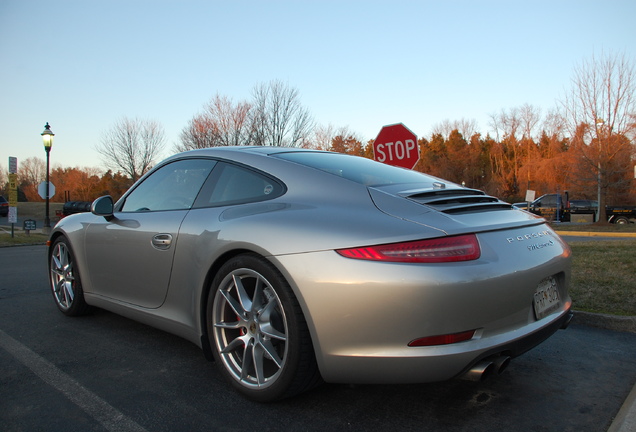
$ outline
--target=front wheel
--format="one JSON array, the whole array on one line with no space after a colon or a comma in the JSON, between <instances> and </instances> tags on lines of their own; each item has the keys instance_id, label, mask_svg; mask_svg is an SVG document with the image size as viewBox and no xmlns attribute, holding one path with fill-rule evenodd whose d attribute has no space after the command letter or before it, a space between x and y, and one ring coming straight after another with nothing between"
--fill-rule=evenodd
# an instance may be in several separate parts
<instances>
[{"instance_id":1,"label":"front wheel","mask_svg":"<svg viewBox=\"0 0 636 432\"><path fill-rule=\"evenodd\" d=\"M90 311L90 306L87 305L84 299L81 282L75 260L67 239L64 237L60 237L55 240L50 250L49 260L50 282L53 296L57 306L60 311L68 316L82 315Z\"/></svg>"},{"instance_id":2,"label":"front wheel","mask_svg":"<svg viewBox=\"0 0 636 432\"><path fill-rule=\"evenodd\" d=\"M251 399L262 402L267 402L289 397L307 390L321 382L307 325L297 300L287 282L274 266L256 255L247 254L235 257L222 266L213 282L207 305L208 332L215 359L228 379L237 390Z\"/></svg>"}]
</instances>

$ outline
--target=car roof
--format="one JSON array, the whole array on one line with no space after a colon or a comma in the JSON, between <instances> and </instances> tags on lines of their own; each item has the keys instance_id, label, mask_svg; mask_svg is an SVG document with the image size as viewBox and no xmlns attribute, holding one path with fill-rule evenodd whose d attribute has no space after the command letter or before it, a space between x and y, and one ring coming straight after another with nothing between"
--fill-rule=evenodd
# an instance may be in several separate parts
<instances>
[{"instance_id":1,"label":"car roof","mask_svg":"<svg viewBox=\"0 0 636 432\"><path fill-rule=\"evenodd\" d=\"M241 163L252 164L259 164L258 159L267 157L273 155L285 153L312 153L335 154L351 157L351 155L318 150L288 147L266 146L220 146L208 148L191 150L173 155L163 160L159 165L163 165L179 159L203 157L225 159Z\"/></svg>"},{"instance_id":2,"label":"car roof","mask_svg":"<svg viewBox=\"0 0 636 432\"><path fill-rule=\"evenodd\" d=\"M182 155L197 155L216 156L234 154L240 154L249 153L265 155L269 155L281 153L300 152L307 152L330 153L324 151L311 149L271 146L218 146L220 147L215 147L193 150L179 154Z\"/></svg>"}]
</instances>

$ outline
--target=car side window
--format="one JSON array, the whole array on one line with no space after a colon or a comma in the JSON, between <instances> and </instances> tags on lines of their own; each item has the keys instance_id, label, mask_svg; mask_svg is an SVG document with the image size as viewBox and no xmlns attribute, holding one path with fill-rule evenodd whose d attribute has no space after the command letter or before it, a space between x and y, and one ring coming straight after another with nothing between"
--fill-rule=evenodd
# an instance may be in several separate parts
<instances>
[{"instance_id":1,"label":"car side window","mask_svg":"<svg viewBox=\"0 0 636 432\"><path fill-rule=\"evenodd\" d=\"M230 205L261 201L274 198L281 195L284 191L283 187L280 183L265 175L250 169L241 166L219 162L202 191L194 207L208 207Z\"/></svg>"},{"instance_id":2,"label":"car side window","mask_svg":"<svg viewBox=\"0 0 636 432\"><path fill-rule=\"evenodd\" d=\"M126 198L120 212L158 211L190 209L193 205L196 198L202 186L208 177L217 161L207 159L187 159L173 162L162 167L153 173L137 186Z\"/></svg>"},{"instance_id":3,"label":"car side window","mask_svg":"<svg viewBox=\"0 0 636 432\"><path fill-rule=\"evenodd\" d=\"M557 203L556 201L556 197L552 196L549 196L544 199L543 206L548 207L556 207Z\"/></svg>"}]
</instances>

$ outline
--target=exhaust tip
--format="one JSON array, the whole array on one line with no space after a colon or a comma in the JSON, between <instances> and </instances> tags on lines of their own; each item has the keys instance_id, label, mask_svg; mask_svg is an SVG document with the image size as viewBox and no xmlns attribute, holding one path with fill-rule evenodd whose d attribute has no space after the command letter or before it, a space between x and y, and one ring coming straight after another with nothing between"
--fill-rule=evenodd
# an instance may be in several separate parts
<instances>
[{"instance_id":1,"label":"exhaust tip","mask_svg":"<svg viewBox=\"0 0 636 432\"><path fill-rule=\"evenodd\" d=\"M477 382L483 381L489 377L495 370L493 362L488 360L484 360L474 365L469 371L462 375L462 379Z\"/></svg>"},{"instance_id":2,"label":"exhaust tip","mask_svg":"<svg viewBox=\"0 0 636 432\"><path fill-rule=\"evenodd\" d=\"M462 379L477 382L484 381L494 374L498 375L504 372L510 363L512 357L505 355L500 355L487 358L477 363L469 370L460 377Z\"/></svg>"},{"instance_id":3,"label":"exhaust tip","mask_svg":"<svg viewBox=\"0 0 636 432\"><path fill-rule=\"evenodd\" d=\"M510 363L511 359L511 357L502 355L493 360L493 365L498 374L499 374L503 373Z\"/></svg>"}]
</instances>

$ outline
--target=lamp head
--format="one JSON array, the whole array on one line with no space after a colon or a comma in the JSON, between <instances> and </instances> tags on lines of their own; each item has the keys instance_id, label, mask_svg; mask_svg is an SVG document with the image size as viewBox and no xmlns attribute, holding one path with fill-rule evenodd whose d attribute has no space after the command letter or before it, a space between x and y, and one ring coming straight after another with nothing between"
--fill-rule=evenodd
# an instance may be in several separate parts
<instances>
[{"instance_id":1,"label":"lamp head","mask_svg":"<svg viewBox=\"0 0 636 432\"><path fill-rule=\"evenodd\" d=\"M52 147L54 134L51 130L49 123L47 122L44 130L41 134L43 138L43 142L44 144L45 150L49 151L51 147Z\"/></svg>"}]
</instances>

